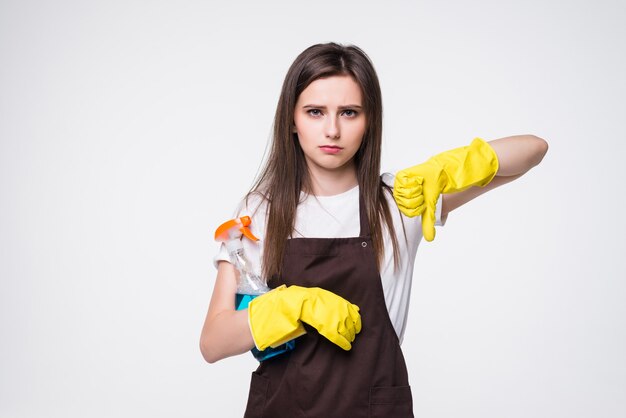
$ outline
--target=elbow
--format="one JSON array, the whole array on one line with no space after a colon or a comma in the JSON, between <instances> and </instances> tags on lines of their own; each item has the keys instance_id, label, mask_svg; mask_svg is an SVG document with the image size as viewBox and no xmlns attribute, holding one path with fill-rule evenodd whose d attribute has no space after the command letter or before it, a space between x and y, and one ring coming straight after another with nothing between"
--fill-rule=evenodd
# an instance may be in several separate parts
<instances>
[{"instance_id":1,"label":"elbow","mask_svg":"<svg viewBox=\"0 0 626 418\"><path fill-rule=\"evenodd\" d=\"M201 337L199 345L200 350L202 355L204 359L207 363L212 364L216 362L222 358L217 355L216 351L211 349L212 346L206 337Z\"/></svg>"},{"instance_id":2,"label":"elbow","mask_svg":"<svg viewBox=\"0 0 626 418\"><path fill-rule=\"evenodd\" d=\"M547 152L549 147L547 141L544 139L530 134L531 140L532 150L528 163L531 168L539 164L543 159Z\"/></svg>"}]
</instances>

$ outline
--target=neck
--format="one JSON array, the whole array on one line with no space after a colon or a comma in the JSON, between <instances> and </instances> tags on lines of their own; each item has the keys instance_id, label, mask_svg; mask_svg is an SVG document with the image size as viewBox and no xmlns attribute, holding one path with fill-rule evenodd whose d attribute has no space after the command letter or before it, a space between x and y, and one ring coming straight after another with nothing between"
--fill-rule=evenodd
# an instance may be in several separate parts
<instances>
[{"instance_id":1,"label":"neck","mask_svg":"<svg viewBox=\"0 0 626 418\"><path fill-rule=\"evenodd\" d=\"M339 194L347 191L358 185L358 181L356 173L356 168L353 161L334 170L321 170L317 167L309 166L309 172L311 183L311 194L318 196L330 196Z\"/></svg>"}]
</instances>

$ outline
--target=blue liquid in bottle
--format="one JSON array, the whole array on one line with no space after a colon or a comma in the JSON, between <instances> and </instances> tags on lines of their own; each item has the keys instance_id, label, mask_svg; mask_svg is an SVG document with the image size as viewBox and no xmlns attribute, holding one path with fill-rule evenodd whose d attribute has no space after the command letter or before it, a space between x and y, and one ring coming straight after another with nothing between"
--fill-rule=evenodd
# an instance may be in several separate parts
<instances>
[{"instance_id":1,"label":"blue liquid in bottle","mask_svg":"<svg viewBox=\"0 0 626 418\"><path fill-rule=\"evenodd\" d=\"M295 347L295 339L287 342L275 348L269 347L264 350L259 350L254 346L251 351L254 357L260 362L294 349ZM250 301L260 295L255 295L236 293L236 297L235 304L236 310L246 309Z\"/></svg>"}]
</instances>

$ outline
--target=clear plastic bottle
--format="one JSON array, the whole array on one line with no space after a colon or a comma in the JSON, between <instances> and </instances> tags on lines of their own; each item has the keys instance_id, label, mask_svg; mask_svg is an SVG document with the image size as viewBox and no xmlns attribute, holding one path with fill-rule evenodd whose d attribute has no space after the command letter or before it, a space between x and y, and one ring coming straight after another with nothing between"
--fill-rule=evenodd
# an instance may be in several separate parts
<instances>
[{"instance_id":1,"label":"clear plastic bottle","mask_svg":"<svg viewBox=\"0 0 626 418\"><path fill-rule=\"evenodd\" d=\"M265 283L260 276L254 273L244 253L243 243L241 239L242 234L255 241L258 240L247 228L250 223L250 217L242 217L227 222L221 225L216 232L216 240L224 242L228 251L230 260L235 267L238 273L235 306L236 310L246 309L251 300L271 290ZM251 351L254 357L260 362L294 349L295 347L295 340L291 340L283 344L274 348L270 347L262 351L253 346Z\"/></svg>"}]
</instances>

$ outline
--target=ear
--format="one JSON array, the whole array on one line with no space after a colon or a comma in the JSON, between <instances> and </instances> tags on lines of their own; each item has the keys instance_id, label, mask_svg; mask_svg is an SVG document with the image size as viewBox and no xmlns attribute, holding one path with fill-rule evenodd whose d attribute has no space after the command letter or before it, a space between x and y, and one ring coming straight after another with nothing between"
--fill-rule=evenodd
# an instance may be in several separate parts
<instances>
[{"instance_id":1,"label":"ear","mask_svg":"<svg viewBox=\"0 0 626 418\"><path fill-rule=\"evenodd\" d=\"M292 133L297 133L297 130L294 124L292 127Z\"/></svg>"}]
</instances>

